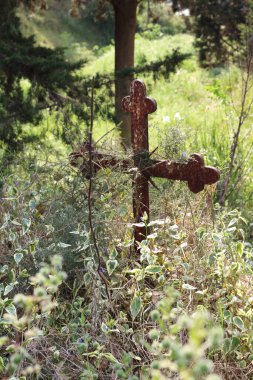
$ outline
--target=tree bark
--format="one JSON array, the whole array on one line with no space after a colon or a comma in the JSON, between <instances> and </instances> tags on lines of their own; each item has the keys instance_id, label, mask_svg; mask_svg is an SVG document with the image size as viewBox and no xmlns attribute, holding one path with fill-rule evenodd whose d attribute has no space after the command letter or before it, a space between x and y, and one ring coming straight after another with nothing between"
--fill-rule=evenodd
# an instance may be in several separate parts
<instances>
[{"instance_id":1,"label":"tree bark","mask_svg":"<svg viewBox=\"0 0 253 380\"><path fill-rule=\"evenodd\" d=\"M115 111L116 122L118 123L122 122L120 129L123 143L127 146L130 146L131 142L131 133L130 116L121 110L121 101L123 97L129 94L130 84L133 78L132 74L124 75L124 71L134 67L134 44L136 28L136 16L138 0L114 0L112 3L114 8L115 16L115 107L116 113Z\"/></svg>"}]
</instances>

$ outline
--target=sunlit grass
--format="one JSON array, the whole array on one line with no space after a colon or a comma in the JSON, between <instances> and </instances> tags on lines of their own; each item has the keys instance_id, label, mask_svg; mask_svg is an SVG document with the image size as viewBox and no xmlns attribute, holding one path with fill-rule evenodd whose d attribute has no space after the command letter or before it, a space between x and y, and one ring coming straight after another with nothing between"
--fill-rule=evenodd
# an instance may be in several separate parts
<instances>
[{"instance_id":1,"label":"sunlit grass","mask_svg":"<svg viewBox=\"0 0 253 380\"><path fill-rule=\"evenodd\" d=\"M175 49L179 49L182 53L192 53L191 57L184 61L175 74L171 74L168 78L158 78L155 82L152 76L140 76L146 84L148 96L155 98L158 105L157 111L149 117L150 150L158 148L157 153L164 155L163 146L170 139L183 137L180 150L171 158L177 158L182 153L187 155L197 151L204 155L207 163L219 167L223 172L228 164L233 132L237 125L241 99L241 74L240 69L234 66L207 70L200 67L197 60L197 53L195 52L193 36L189 34L163 35L159 38L154 40L147 39L137 32L135 44L135 62L137 66L143 64L160 60ZM114 48L113 43L103 44L100 35L94 30L95 26L90 27L83 21L70 19L66 9L55 18L55 13L49 11L46 17L38 13L32 15L33 21L26 19L24 12L21 16L23 24L27 34L35 34L38 42L49 47L62 46L68 47L66 53L67 59L86 59L87 62L80 72L84 78L91 77L97 73L114 75ZM120 148L119 137L119 132L107 114L97 113L95 116L93 137L95 142L100 139L100 144L106 144L116 150ZM27 126L23 129L25 134L39 135L42 140L53 146L57 142L58 147L63 144L63 149L61 153L72 149L71 145L65 146L57 136L57 123L55 117L47 116L38 127ZM245 142L243 149L249 149L253 142L251 130L252 117L250 114L243 128L241 141ZM77 123L80 131L80 142L82 142L88 127L87 122ZM104 98L104 102L113 103L113 99ZM253 156L249 154L247 160L251 161ZM249 99L253 97L252 90L249 94ZM45 122L49 126L45 133Z\"/></svg>"}]
</instances>

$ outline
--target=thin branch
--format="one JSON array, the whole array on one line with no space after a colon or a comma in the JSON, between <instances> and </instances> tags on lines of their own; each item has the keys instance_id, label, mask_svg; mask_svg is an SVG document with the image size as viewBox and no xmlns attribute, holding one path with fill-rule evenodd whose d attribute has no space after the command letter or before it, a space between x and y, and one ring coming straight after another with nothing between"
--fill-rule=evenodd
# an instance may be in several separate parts
<instances>
[{"instance_id":1,"label":"thin branch","mask_svg":"<svg viewBox=\"0 0 253 380\"><path fill-rule=\"evenodd\" d=\"M233 139L230 150L230 160L228 170L225 178L222 184L222 188L221 189L219 203L220 201L221 206L224 206L228 190L228 186L229 186L234 168L234 165L239 143L239 139L242 127L245 121L249 115L250 110L253 104L252 100L247 107L247 96L249 89L250 84L251 70L252 56L251 54L247 56L246 67L246 76L245 78L242 72L242 88L241 101L240 112L238 118L238 122L236 130L234 132Z\"/></svg>"},{"instance_id":2,"label":"thin branch","mask_svg":"<svg viewBox=\"0 0 253 380\"><path fill-rule=\"evenodd\" d=\"M110 292L108 285L108 281L103 274L101 265L102 263L101 257L99 249L96 235L93 224L92 217L92 200L91 202L92 195L93 175L92 170L93 166L92 159L92 135L93 131L94 113L94 86L92 86L91 93L91 109L90 118L89 141L89 175L88 198L88 217L90 229L97 258L98 265L97 272L103 284L104 284L107 296L110 303L111 310L115 316L115 312L112 304Z\"/></svg>"}]
</instances>

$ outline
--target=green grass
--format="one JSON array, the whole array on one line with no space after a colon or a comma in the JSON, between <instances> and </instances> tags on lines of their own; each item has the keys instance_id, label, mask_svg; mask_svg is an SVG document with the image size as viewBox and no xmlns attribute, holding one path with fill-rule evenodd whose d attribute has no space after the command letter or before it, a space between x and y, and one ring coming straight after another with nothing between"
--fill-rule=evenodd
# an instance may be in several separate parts
<instances>
[{"instance_id":1,"label":"green grass","mask_svg":"<svg viewBox=\"0 0 253 380\"><path fill-rule=\"evenodd\" d=\"M148 88L148 95L156 99L158 106L156 113L150 116L151 149L155 148L159 143L159 137L163 131L173 126L183 129L187 137L188 144L189 149L205 151L210 155L209 148L210 146L213 152L213 146L224 146L224 133L228 136L224 106L219 98L214 96L210 89L214 79L213 75L205 70L199 68L195 56L184 62L181 69L167 79L162 78L154 82L151 77L143 78ZM191 35L183 34L172 36L164 36L160 39L151 41L137 35L136 42L136 59L137 63L145 54L145 59L149 62L162 58L169 52L178 47L183 52L194 52L192 44L193 40ZM111 73L113 70L114 47L112 46L99 57L93 60L83 69L82 74L89 76L96 73ZM102 122L106 120L100 119L95 123L95 137L99 138L109 129L113 127L112 123L107 121L106 126ZM221 71L217 76L221 81L225 81L225 72ZM218 162L222 152L217 149L212 158L216 157ZM170 123L163 121L165 116L169 117L171 121Z\"/></svg>"},{"instance_id":2,"label":"green grass","mask_svg":"<svg viewBox=\"0 0 253 380\"><path fill-rule=\"evenodd\" d=\"M143 78L148 88L148 95L153 97L157 100L158 108L155 114L150 116L151 150L161 143L162 137L171 127L181 129L185 133L187 142L186 146L189 152L197 150L207 154L210 161L219 163L224 161L224 153L227 154L230 143L229 139L230 127L222 97L214 91L217 83L226 87L228 82L228 74L226 70L207 71L199 67L193 45L193 36L181 33L174 35L165 35L155 40L146 39L140 34L136 35L135 48L135 60L137 65L144 61L151 62L162 58L176 48L185 53L191 53L192 57L184 62L181 68L167 79L162 78L154 82L151 77ZM81 71L82 76L91 76L97 73L108 74L113 73L114 67L114 48L112 44L101 46L101 32L99 35L97 26L84 19L78 20L71 18L68 14L68 2L63 2L63 8L53 2L46 13L37 12L28 18L24 10L20 12L22 22L27 34L35 34L38 43L53 47L58 46L68 46L67 54L74 58L84 58L89 61ZM98 115L95 125L94 135L95 141L115 126L105 115ZM234 69L232 75L233 84L238 80L238 72ZM108 135L109 139L116 139L119 134L115 131ZM170 122L164 122L164 117L170 118Z\"/></svg>"},{"instance_id":3,"label":"green grass","mask_svg":"<svg viewBox=\"0 0 253 380\"><path fill-rule=\"evenodd\" d=\"M166 79L162 78L154 82L151 77L143 78L148 88L148 95L154 97L159 105L155 114L150 116L151 150L161 143L162 137L171 127L181 129L185 133L187 141L186 145L189 151L200 151L206 154L214 164L224 161L224 152L227 152L229 145L229 124L226 117L226 112L222 99L214 94L214 83L219 82L221 86L227 86L228 74L226 70L210 72L199 67L193 45L193 37L188 34L164 35L158 39L154 40L145 39L142 35L137 34L135 44L135 58L137 66L143 61L150 62L161 59L176 48L185 53L191 53L192 57L186 60L178 71ZM22 20L24 27L28 24L30 28L25 33L34 33L39 44L44 42L48 46L70 46L68 51L81 58L87 58L88 62L80 72L84 77L95 75L96 73L107 74L113 73L114 67L114 46L110 44L101 48L97 45L99 36L85 25L85 20L81 20L71 19L67 14L67 9L61 9L58 15L53 8L44 15L37 13L33 15L33 22L24 18L24 11L22 15ZM104 115L98 115L95 123L94 136L95 140L99 139L115 125ZM110 140L116 139L119 134L115 131L107 136ZM234 83L238 78L238 72L234 70L232 79ZM165 117L169 118L170 122L164 122Z\"/></svg>"},{"instance_id":4,"label":"green grass","mask_svg":"<svg viewBox=\"0 0 253 380\"><path fill-rule=\"evenodd\" d=\"M137 33L135 43L135 58L137 66L144 58L147 62L157 61L155 60L163 59L166 55L174 50L179 48L183 53L188 53L193 52L193 46L192 48L193 38L191 35L184 34L180 34L173 36L164 36L156 40L149 40L142 37L142 36ZM114 67L114 46L112 45L107 46L99 57L93 57L83 70L81 74L90 76L96 73L101 73L106 74L113 73Z\"/></svg>"},{"instance_id":5,"label":"green grass","mask_svg":"<svg viewBox=\"0 0 253 380\"><path fill-rule=\"evenodd\" d=\"M33 13L21 7L19 8L18 15L21 19L22 29L23 33L27 36L34 35L37 43L40 45L51 48L62 47L66 49L66 57L70 60L78 60L80 59L89 61L99 55L100 48L103 52L103 47L111 41L112 33L110 28L105 28L102 33L100 28L104 26L94 22L86 17L79 19L74 18L69 15L69 10L71 2L68 0L58 2L53 0L48 1L49 8L45 11L37 10Z\"/></svg>"}]
</instances>

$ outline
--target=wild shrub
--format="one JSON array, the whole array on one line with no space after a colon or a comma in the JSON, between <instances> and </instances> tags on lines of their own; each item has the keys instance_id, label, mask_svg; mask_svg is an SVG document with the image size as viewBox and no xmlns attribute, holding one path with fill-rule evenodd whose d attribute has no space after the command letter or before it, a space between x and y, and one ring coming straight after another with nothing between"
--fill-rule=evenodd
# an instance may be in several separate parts
<instances>
[{"instance_id":1,"label":"wild shrub","mask_svg":"<svg viewBox=\"0 0 253 380\"><path fill-rule=\"evenodd\" d=\"M252 275L252 246L247 241L243 228L247 229L247 222L238 211L229 212L212 205L212 192L204 193L198 196L190 196L182 184L167 185L161 182L164 192L153 190L152 219L150 223L150 234L141 244L139 258L133 252L131 213L131 184L128 176L108 170L101 171L94 180L92 200L92 217L101 259L100 267L89 228L85 180L72 171L66 171L66 166L49 166L37 172L36 181L11 176L5 181L1 209L1 251L9 254L2 257L1 273L2 277L1 308L2 314L1 333L3 337L1 350L2 376L6 376L10 373L17 378L63 378L63 373L71 379L129 379L150 378L155 379L171 376L181 379L215 378L213 373L233 379L246 377L252 369L252 310L251 303ZM61 255L63 268L68 277L63 274L60 259L49 259L55 254ZM49 288L60 286L51 298ZM49 263L40 267L43 261Z\"/></svg>"}]
</instances>

